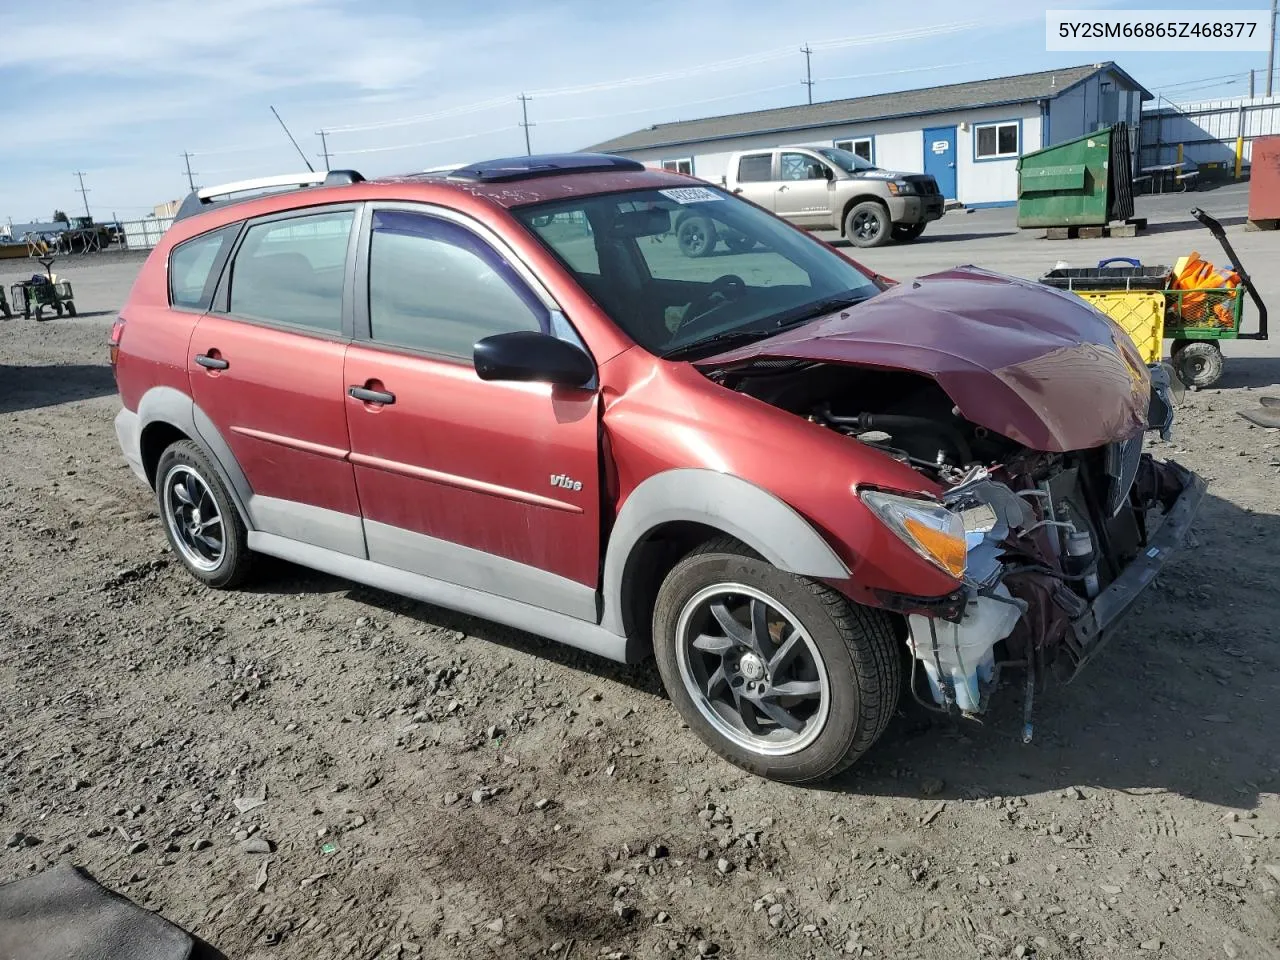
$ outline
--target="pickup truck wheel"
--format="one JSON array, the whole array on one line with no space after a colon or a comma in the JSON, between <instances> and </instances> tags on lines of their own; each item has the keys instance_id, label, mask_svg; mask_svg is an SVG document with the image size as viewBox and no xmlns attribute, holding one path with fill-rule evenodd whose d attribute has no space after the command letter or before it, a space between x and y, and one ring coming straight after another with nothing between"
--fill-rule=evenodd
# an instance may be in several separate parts
<instances>
[{"instance_id":1,"label":"pickup truck wheel","mask_svg":"<svg viewBox=\"0 0 1280 960\"><path fill-rule=\"evenodd\" d=\"M856 606L825 586L785 572L748 553L734 540L717 540L689 554L671 570L658 592L653 624L655 654L664 685L684 720L713 751L741 768L770 779L798 783L833 777L856 761L880 737L895 709L901 685L901 661L894 633L886 614Z\"/></svg>"},{"instance_id":2,"label":"pickup truck wheel","mask_svg":"<svg viewBox=\"0 0 1280 960\"><path fill-rule=\"evenodd\" d=\"M718 239L715 227L708 218L701 216L686 216L679 224L676 229L678 245L684 255L690 258L700 258L708 255L714 250Z\"/></svg>"},{"instance_id":3,"label":"pickup truck wheel","mask_svg":"<svg viewBox=\"0 0 1280 960\"><path fill-rule=\"evenodd\" d=\"M242 582L249 572L252 556L248 548L246 528L213 466L198 446L189 440L181 440L169 446L160 457L156 472L156 495L170 545L189 573L206 585L215 588L230 588Z\"/></svg>"},{"instance_id":4,"label":"pickup truck wheel","mask_svg":"<svg viewBox=\"0 0 1280 960\"><path fill-rule=\"evenodd\" d=\"M845 236L854 245L860 247L876 247L886 242L890 235L890 222L888 212L884 205L874 200L868 200L855 205L849 212L845 221Z\"/></svg>"},{"instance_id":5,"label":"pickup truck wheel","mask_svg":"<svg viewBox=\"0 0 1280 960\"><path fill-rule=\"evenodd\" d=\"M892 238L898 242L909 242L913 241L922 235L926 227L926 223L922 222L913 224L895 224L892 228Z\"/></svg>"}]
</instances>

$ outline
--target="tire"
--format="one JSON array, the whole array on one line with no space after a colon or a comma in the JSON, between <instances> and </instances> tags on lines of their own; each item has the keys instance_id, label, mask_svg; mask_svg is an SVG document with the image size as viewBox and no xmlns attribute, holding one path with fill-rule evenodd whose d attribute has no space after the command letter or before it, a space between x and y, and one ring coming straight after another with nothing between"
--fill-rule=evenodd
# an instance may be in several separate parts
<instances>
[{"instance_id":1,"label":"tire","mask_svg":"<svg viewBox=\"0 0 1280 960\"><path fill-rule=\"evenodd\" d=\"M160 457L156 472L155 490L162 521L172 549L191 575L206 585L216 589L231 588L244 581L250 570L252 559L247 543L247 530L217 472L201 449L190 440L181 440L169 446ZM216 510L217 520L210 519L210 505Z\"/></svg>"},{"instance_id":2,"label":"tire","mask_svg":"<svg viewBox=\"0 0 1280 960\"><path fill-rule=\"evenodd\" d=\"M34 309L34 320L37 322L43 322L52 318L45 315L43 305L37 304Z\"/></svg>"},{"instance_id":3,"label":"tire","mask_svg":"<svg viewBox=\"0 0 1280 960\"><path fill-rule=\"evenodd\" d=\"M881 246L888 240L891 234L891 226L887 208L878 201L868 200L857 204L849 210L844 223L845 238L855 246L865 248Z\"/></svg>"},{"instance_id":4,"label":"tire","mask_svg":"<svg viewBox=\"0 0 1280 960\"><path fill-rule=\"evenodd\" d=\"M756 240L750 237L738 235L723 238L727 248L733 253L738 254L749 252L756 247Z\"/></svg>"},{"instance_id":5,"label":"tire","mask_svg":"<svg viewBox=\"0 0 1280 960\"><path fill-rule=\"evenodd\" d=\"M77 311L73 301L66 301L65 306L67 316L73 318L77 316Z\"/></svg>"},{"instance_id":6,"label":"tire","mask_svg":"<svg viewBox=\"0 0 1280 960\"><path fill-rule=\"evenodd\" d=\"M61 318L64 313L64 308L62 302L59 300L55 300L54 304L55 316Z\"/></svg>"},{"instance_id":7,"label":"tire","mask_svg":"<svg viewBox=\"0 0 1280 960\"><path fill-rule=\"evenodd\" d=\"M889 618L881 612L858 607L825 586L782 571L748 553L733 539L720 539L698 548L675 565L659 589L653 617L654 654L666 689L682 718L707 746L728 761L756 775L783 782L802 783L833 777L854 763L880 737L893 714L902 684L901 653ZM767 649L746 646L761 633L748 627L762 605ZM730 641L721 616L710 609L719 602L725 616L734 616L740 644ZM771 719L779 709L800 728L789 729ZM788 685L798 696L778 695L777 690ZM742 703L766 703L764 710ZM790 645L791 655L776 656ZM795 634L795 644L784 642Z\"/></svg>"},{"instance_id":8,"label":"tire","mask_svg":"<svg viewBox=\"0 0 1280 960\"><path fill-rule=\"evenodd\" d=\"M677 241L682 253L688 258L700 258L709 255L714 249L718 240L716 230L712 222L706 217L693 215L682 219L676 229Z\"/></svg>"},{"instance_id":9,"label":"tire","mask_svg":"<svg viewBox=\"0 0 1280 960\"><path fill-rule=\"evenodd\" d=\"M927 224L923 222L911 224L897 224L893 225L891 233L893 240L900 242L911 242L919 238L925 230Z\"/></svg>"},{"instance_id":10,"label":"tire","mask_svg":"<svg viewBox=\"0 0 1280 960\"><path fill-rule=\"evenodd\" d=\"M1219 345L1212 341L1184 341L1175 345L1171 356L1172 365L1177 376L1186 386L1196 389L1203 389L1211 386L1219 380L1223 372L1224 360Z\"/></svg>"}]
</instances>

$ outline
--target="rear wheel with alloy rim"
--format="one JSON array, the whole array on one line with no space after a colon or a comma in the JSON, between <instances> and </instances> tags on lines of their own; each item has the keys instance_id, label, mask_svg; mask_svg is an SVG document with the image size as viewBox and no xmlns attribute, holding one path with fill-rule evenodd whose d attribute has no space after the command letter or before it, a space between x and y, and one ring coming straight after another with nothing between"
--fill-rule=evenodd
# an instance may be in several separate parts
<instances>
[{"instance_id":1,"label":"rear wheel with alloy rim","mask_svg":"<svg viewBox=\"0 0 1280 960\"><path fill-rule=\"evenodd\" d=\"M169 446L161 456L156 473L156 490L160 511L171 547L190 573L210 587L230 588L242 581L249 571L251 555L247 545L247 531L216 471L200 447L188 440L182 440Z\"/></svg>"},{"instance_id":2,"label":"rear wheel with alloy rim","mask_svg":"<svg viewBox=\"0 0 1280 960\"><path fill-rule=\"evenodd\" d=\"M728 539L709 543L677 563L660 588L654 615L654 652L668 693L690 727L719 755L756 774L790 783L830 778L850 765L879 738L894 711L901 683L900 655L890 622L885 614L856 606L824 586L779 570Z\"/></svg>"}]
</instances>

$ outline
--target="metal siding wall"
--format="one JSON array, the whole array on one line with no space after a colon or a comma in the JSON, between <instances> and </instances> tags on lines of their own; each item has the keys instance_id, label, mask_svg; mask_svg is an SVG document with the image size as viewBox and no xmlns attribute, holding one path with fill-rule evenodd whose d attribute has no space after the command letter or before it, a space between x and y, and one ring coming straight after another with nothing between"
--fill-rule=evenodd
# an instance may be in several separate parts
<instances>
[{"instance_id":1,"label":"metal siding wall","mask_svg":"<svg viewBox=\"0 0 1280 960\"><path fill-rule=\"evenodd\" d=\"M1143 166L1176 161L1177 143L1184 144L1184 157L1198 163L1215 162L1234 163L1235 138L1241 130L1240 115L1244 109L1243 134L1245 138L1243 153L1246 162L1251 158L1251 138L1280 133L1280 96L1224 99L1176 104L1165 103L1158 109L1145 111L1142 121Z\"/></svg>"},{"instance_id":2,"label":"metal siding wall","mask_svg":"<svg viewBox=\"0 0 1280 960\"><path fill-rule=\"evenodd\" d=\"M134 221L123 221L121 225L124 231L125 239L125 244L128 249L149 249L154 247L174 221L170 218L150 218Z\"/></svg>"}]
</instances>

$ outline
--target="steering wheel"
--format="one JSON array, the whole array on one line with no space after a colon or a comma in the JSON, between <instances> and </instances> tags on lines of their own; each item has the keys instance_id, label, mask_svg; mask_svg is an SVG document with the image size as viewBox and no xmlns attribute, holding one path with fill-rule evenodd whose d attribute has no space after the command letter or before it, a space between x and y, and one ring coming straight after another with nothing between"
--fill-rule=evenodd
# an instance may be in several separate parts
<instances>
[{"instance_id":1,"label":"steering wheel","mask_svg":"<svg viewBox=\"0 0 1280 960\"><path fill-rule=\"evenodd\" d=\"M738 275L728 274L720 277L715 280L706 294L691 303L686 310L677 329L682 328L703 316L728 303L740 299L746 292L745 282Z\"/></svg>"}]
</instances>

